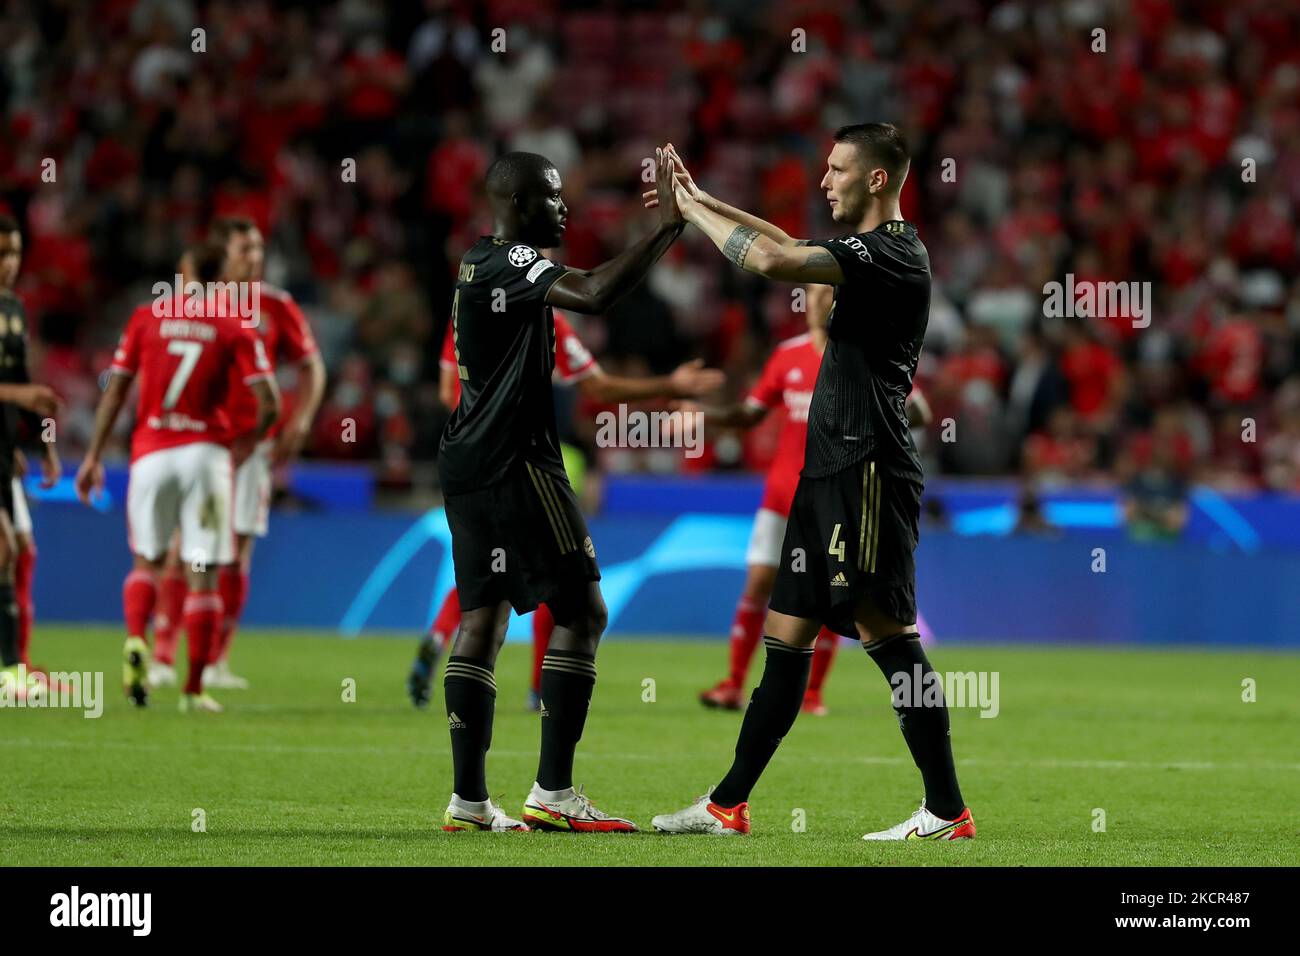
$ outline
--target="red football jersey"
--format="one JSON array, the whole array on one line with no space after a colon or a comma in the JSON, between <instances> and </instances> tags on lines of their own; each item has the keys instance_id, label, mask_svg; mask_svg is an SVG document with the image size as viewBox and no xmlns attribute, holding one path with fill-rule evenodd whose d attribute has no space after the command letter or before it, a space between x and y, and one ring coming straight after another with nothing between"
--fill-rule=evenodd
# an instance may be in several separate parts
<instances>
[{"instance_id":1,"label":"red football jersey","mask_svg":"<svg viewBox=\"0 0 1300 956\"><path fill-rule=\"evenodd\" d=\"M595 358L581 341L563 313L558 310L553 310L556 337L555 370L554 374L562 383L571 384L589 376L596 366ZM455 350L452 325L449 321L440 358L440 368L456 369ZM458 376L455 380L455 399L453 404L458 404L460 397L460 381Z\"/></svg>"},{"instance_id":2,"label":"red football jersey","mask_svg":"<svg viewBox=\"0 0 1300 956\"><path fill-rule=\"evenodd\" d=\"M745 401L769 410L779 405L785 408L786 416L778 441L777 450L769 469L761 507L788 516L804 459L809 409L822 357L814 345L811 334L804 334L787 340L779 344L767 362L758 380Z\"/></svg>"},{"instance_id":3,"label":"red football jersey","mask_svg":"<svg viewBox=\"0 0 1300 956\"><path fill-rule=\"evenodd\" d=\"M227 409L232 396L232 376L238 379L233 389L251 394L248 384L272 376L273 372L260 343L237 317L182 317L171 318L154 315L152 303L136 307L129 320L111 364L111 372L139 378L138 399L131 451L131 461L155 451L194 442L229 443L234 436Z\"/></svg>"},{"instance_id":4,"label":"red football jersey","mask_svg":"<svg viewBox=\"0 0 1300 956\"><path fill-rule=\"evenodd\" d=\"M274 369L283 365L296 365L318 353L318 348L309 324L301 310L288 292L261 281L259 287L257 317L254 328ZM256 400L247 388L232 389L233 400L230 410L232 433L237 436L247 433L256 427ZM286 390L282 397L282 412L267 436L273 436L279 433L293 409L294 396Z\"/></svg>"}]
</instances>

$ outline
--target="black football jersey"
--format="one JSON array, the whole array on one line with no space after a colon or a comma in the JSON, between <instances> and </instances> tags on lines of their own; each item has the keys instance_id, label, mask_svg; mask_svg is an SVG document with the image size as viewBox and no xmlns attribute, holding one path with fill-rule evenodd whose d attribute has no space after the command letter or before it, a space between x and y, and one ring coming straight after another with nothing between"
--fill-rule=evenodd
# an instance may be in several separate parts
<instances>
[{"instance_id":1,"label":"black football jersey","mask_svg":"<svg viewBox=\"0 0 1300 956\"><path fill-rule=\"evenodd\" d=\"M928 253L912 223L893 219L866 233L808 243L828 250L840 265L846 280L837 286L828 328L829 339L811 401L803 475L816 478L834 474L865 459L873 459L886 474L920 482L924 476L904 410L928 325L931 279Z\"/></svg>"},{"instance_id":2,"label":"black football jersey","mask_svg":"<svg viewBox=\"0 0 1300 956\"><path fill-rule=\"evenodd\" d=\"M535 246L485 235L464 255L458 272L451 317L461 397L442 434L439 455L439 470L444 493L455 494L475 490L502 479L512 464L521 459L561 477L565 474L557 432L551 385L556 343L553 313L544 298L552 285L568 270L541 256Z\"/></svg>"},{"instance_id":3,"label":"black football jersey","mask_svg":"<svg viewBox=\"0 0 1300 956\"><path fill-rule=\"evenodd\" d=\"M21 301L12 291L0 289L0 384L29 384L30 380L27 361L27 330L25 312ZM11 403L0 403L0 453L6 462L12 462L14 449L19 443L19 422L25 420L28 439L35 440L40 432L40 420L36 415Z\"/></svg>"}]
</instances>

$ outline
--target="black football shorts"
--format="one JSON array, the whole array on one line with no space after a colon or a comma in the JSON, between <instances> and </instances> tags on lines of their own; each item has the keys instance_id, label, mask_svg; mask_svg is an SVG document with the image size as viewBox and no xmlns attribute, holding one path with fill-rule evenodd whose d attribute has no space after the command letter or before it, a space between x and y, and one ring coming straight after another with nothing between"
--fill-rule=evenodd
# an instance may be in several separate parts
<instances>
[{"instance_id":1,"label":"black football shorts","mask_svg":"<svg viewBox=\"0 0 1300 956\"><path fill-rule=\"evenodd\" d=\"M501 481L472 492L446 496L445 510L452 537L453 560L461 607L464 612L508 600L516 612L522 614L562 596L585 594L587 583L601 579L594 548L575 494L567 479L521 460L514 463Z\"/></svg>"},{"instance_id":2,"label":"black football shorts","mask_svg":"<svg viewBox=\"0 0 1300 956\"><path fill-rule=\"evenodd\" d=\"M880 611L907 625L916 621L914 548L918 545L921 484L885 475L873 461L863 461L830 476L799 479L787 524L780 563L770 603L772 611L818 621L837 634L857 638L853 609L863 596L870 597Z\"/></svg>"}]
</instances>

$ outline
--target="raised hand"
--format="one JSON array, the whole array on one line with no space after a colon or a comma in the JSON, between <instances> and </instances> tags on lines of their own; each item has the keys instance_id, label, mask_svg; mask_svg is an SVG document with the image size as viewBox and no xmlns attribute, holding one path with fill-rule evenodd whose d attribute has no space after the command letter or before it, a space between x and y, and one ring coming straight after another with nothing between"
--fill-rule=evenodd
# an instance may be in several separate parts
<instances>
[{"instance_id":1,"label":"raised hand","mask_svg":"<svg viewBox=\"0 0 1300 956\"><path fill-rule=\"evenodd\" d=\"M656 147L656 192L661 201L656 203L660 211L661 222L666 225L677 225L685 221L674 192L674 164L666 149ZM668 197L665 202L662 197Z\"/></svg>"},{"instance_id":2,"label":"raised hand","mask_svg":"<svg viewBox=\"0 0 1300 956\"><path fill-rule=\"evenodd\" d=\"M674 168L674 193L681 187L685 188L685 197L691 201L702 201L706 194L697 186L677 155L670 142L664 149L672 160ZM657 185L655 189L646 191L642 193L643 204L646 209L658 208L660 191Z\"/></svg>"},{"instance_id":3,"label":"raised hand","mask_svg":"<svg viewBox=\"0 0 1300 956\"><path fill-rule=\"evenodd\" d=\"M703 202L707 195L696 184L681 158L677 153L671 141L666 147L667 151L675 166L675 177L678 183L684 186L687 193L693 200Z\"/></svg>"}]
</instances>

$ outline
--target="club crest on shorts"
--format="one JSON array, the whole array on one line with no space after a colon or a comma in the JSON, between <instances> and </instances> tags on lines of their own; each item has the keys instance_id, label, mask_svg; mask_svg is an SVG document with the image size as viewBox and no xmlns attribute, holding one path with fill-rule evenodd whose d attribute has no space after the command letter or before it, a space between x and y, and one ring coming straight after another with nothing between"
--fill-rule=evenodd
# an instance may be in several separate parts
<instances>
[{"instance_id":1,"label":"club crest on shorts","mask_svg":"<svg viewBox=\"0 0 1300 956\"><path fill-rule=\"evenodd\" d=\"M513 265L517 267L522 267L527 265L538 256L535 250L525 245L516 245L508 251L508 261Z\"/></svg>"},{"instance_id":2,"label":"club crest on shorts","mask_svg":"<svg viewBox=\"0 0 1300 956\"><path fill-rule=\"evenodd\" d=\"M587 536L584 540L583 544L584 550L587 556L592 559L595 559L595 550L593 542L590 536Z\"/></svg>"}]
</instances>

